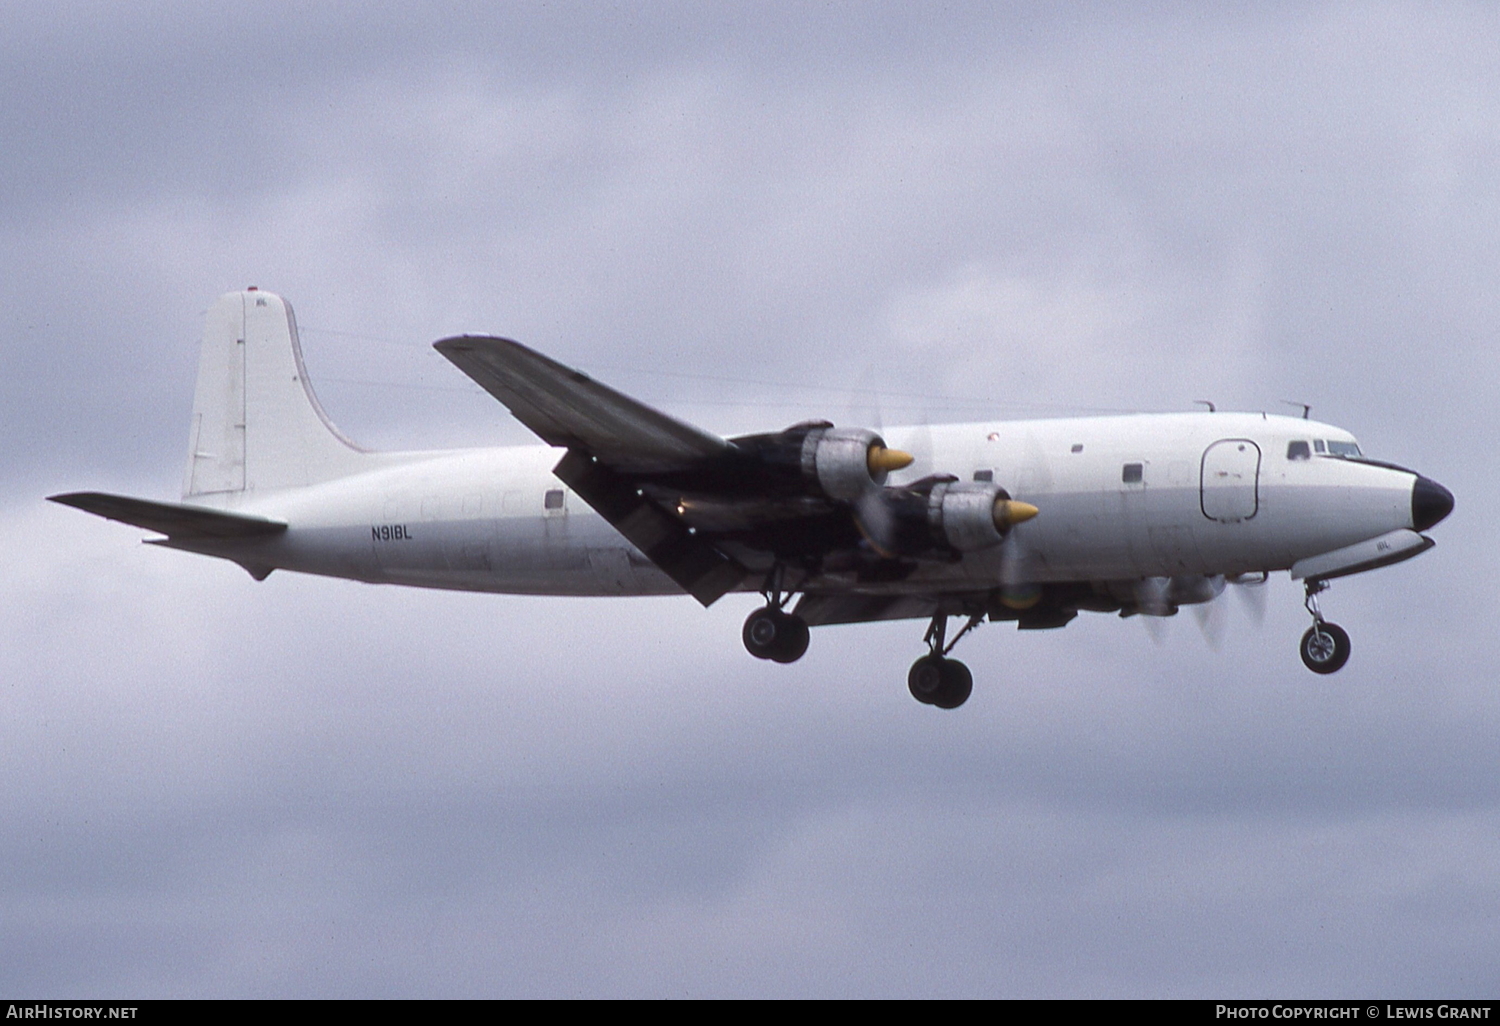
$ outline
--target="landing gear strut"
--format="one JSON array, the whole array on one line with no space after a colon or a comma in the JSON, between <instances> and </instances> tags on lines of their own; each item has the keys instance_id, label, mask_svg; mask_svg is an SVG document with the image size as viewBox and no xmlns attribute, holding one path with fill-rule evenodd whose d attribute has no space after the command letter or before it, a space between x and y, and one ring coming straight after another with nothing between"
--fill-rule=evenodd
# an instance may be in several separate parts
<instances>
[{"instance_id":1,"label":"landing gear strut","mask_svg":"<svg viewBox=\"0 0 1500 1026\"><path fill-rule=\"evenodd\" d=\"M983 620L984 613L974 614L951 642L945 644L948 613L941 609L935 614L924 638L930 653L914 661L908 675L908 685L912 696L922 703L945 709L958 708L971 696L973 684L972 674L965 663L946 657L960 639Z\"/></svg>"},{"instance_id":2,"label":"landing gear strut","mask_svg":"<svg viewBox=\"0 0 1500 1026\"><path fill-rule=\"evenodd\" d=\"M1351 652L1351 644L1347 632L1337 625L1323 620L1316 596L1328 587L1327 582L1308 580L1305 585L1305 606L1315 622L1302 637L1299 649L1302 660L1307 668L1318 674L1331 674L1342 668L1348 660Z\"/></svg>"},{"instance_id":3,"label":"landing gear strut","mask_svg":"<svg viewBox=\"0 0 1500 1026\"><path fill-rule=\"evenodd\" d=\"M747 650L755 657L785 664L795 662L803 656L808 649L810 637L808 625L798 617L783 610L791 595L782 591L784 572L779 563L768 576L763 594L767 602L766 607L754 611L747 617L742 630L742 639Z\"/></svg>"}]
</instances>

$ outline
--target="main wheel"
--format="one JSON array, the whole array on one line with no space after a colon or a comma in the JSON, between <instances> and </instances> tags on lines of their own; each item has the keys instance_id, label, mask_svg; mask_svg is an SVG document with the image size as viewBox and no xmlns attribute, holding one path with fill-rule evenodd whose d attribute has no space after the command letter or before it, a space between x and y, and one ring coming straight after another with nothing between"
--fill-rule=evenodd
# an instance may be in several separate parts
<instances>
[{"instance_id":1,"label":"main wheel","mask_svg":"<svg viewBox=\"0 0 1500 1026\"><path fill-rule=\"evenodd\" d=\"M781 633L777 611L767 608L754 610L747 618L742 629L742 640L747 650L753 656L760 659L771 659L776 643Z\"/></svg>"},{"instance_id":2,"label":"main wheel","mask_svg":"<svg viewBox=\"0 0 1500 1026\"><path fill-rule=\"evenodd\" d=\"M756 610L746 619L742 632L742 639L747 650L756 658L772 660L781 663L791 663L801 658L808 648L810 636L807 624L796 616L767 607Z\"/></svg>"},{"instance_id":3,"label":"main wheel","mask_svg":"<svg viewBox=\"0 0 1500 1026\"><path fill-rule=\"evenodd\" d=\"M1299 649L1302 660L1307 668L1318 674L1331 674L1342 668L1350 657L1351 645L1348 634L1335 623L1320 622L1311 627L1302 637Z\"/></svg>"},{"instance_id":4,"label":"main wheel","mask_svg":"<svg viewBox=\"0 0 1500 1026\"><path fill-rule=\"evenodd\" d=\"M972 673L965 664L957 660L945 659L942 668L942 684L938 695L931 704L944 709L955 709L965 703L972 693L973 682Z\"/></svg>"},{"instance_id":5,"label":"main wheel","mask_svg":"<svg viewBox=\"0 0 1500 1026\"><path fill-rule=\"evenodd\" d=\"M930 654L916 660L909 671L908 684L911 694L920 702L945 709L953 709L962 705L972 694L972 674L964 663L935 654Z\"/></svg>"},{"instance_id":6,"label":"main wheel","mask_svg":"<svg viewBox=\"0 0 1500 1026\"><path fill-rule=\"evenodd\" d=\"M924 704L934 704L938 696L942 693L944 677L944 665L947 661L941 656L934 653L917 659L911 666L908 676L909 691L916 700Z\"/></svg>"},{"instance_id":7,"label":"main wheel","mask_svg":"<svg viewBox=\"0 0 1500 1026\"><path fill-rule=\"evenodd\" d=\"M780 631L771 656L773 661L783 664L789 664L798 660L806 653L810 642L810 630L807 624L797 616L783 612L778 614Z\"/></svg>"}]
</instances>

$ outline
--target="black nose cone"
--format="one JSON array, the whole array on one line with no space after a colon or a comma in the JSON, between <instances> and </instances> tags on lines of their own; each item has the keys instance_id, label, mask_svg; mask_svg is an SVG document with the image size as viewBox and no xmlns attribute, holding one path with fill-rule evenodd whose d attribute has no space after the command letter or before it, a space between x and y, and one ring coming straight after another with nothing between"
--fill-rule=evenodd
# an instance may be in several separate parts
<instances>
[{"instance_id":1,"label":"black nose cone","mask_svg":"<svg viewBox=\"0 0 1500 1026\"><path fill-rule=\"evenodd\" d=\"M1435 525L1447 517L1454 507L1454 498L1451 492L1431 479L1418 475L1413 487L1412 498L1412 520L1414 528L1418 531L1423 531Z\"/></svg>"}]
</instances>

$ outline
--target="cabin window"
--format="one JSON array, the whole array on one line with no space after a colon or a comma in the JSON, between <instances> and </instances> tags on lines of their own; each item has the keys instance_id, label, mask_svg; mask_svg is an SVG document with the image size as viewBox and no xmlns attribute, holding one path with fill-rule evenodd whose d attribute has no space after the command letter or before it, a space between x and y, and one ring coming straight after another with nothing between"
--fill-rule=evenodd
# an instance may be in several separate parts
<instances>
[{"instance_id":1,"label":"cabin window","mask_svg":"<svg viewBox=\"0 0 1500 1026\"><path fill-rule=\"evenodd\" d=\"M1079 443L1071 446L1070 452L1075 454L1083 452L1083 444Z\"/></svg>"},{"instance_id":2,"label":"cabin window","mask_svg":"<svg viewBox=\"0 0 1500 1026\"><path fill-rule=\"evenodd\" d=\"M1143 463L1125 463L1122 472L1122 481L1125 483L1141 483L1143 479Z\"/></svg>"},{"instance_id":3,"label":"cabin window","mask_svg":"<svg viewBox=\"0 0 1500 1026\"><path fill-rule=\"evenodd\" d=\"M544 508L547 510L559 510L563 508L564 504L564 492L560 489L550 489L545 492L544 497Z\"/></svg>"},{"instance_id":4,"label":"cabin window","mask_svg":"<svg viewBox=\"0 0 1500 1026\"><path fill-rule=\"evenodd\" d=\"M1292 460L1306 460L1310 458L1311 452L1310 447L1308 442L1304 440L1298 440L1289 442L1287 450L1287 459Z\"/></svg>"},{"instance_id":5,"label":"cabin window","mask_svg":"<svg viewBox=\"0 0 1500 1026\"><path fill-rule=\"evenodd\" d=\"M976 470L973 475L974 482L993 482L993 471L986 469L984 470Z\"/></svg>"}]
</instances>

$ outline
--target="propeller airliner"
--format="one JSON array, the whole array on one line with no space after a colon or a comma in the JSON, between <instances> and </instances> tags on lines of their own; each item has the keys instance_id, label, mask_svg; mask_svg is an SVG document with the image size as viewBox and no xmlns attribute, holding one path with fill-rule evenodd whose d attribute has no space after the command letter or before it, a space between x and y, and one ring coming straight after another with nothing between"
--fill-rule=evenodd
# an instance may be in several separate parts
<instances>
[{"instance_id":1,"label":"propeller airliner","mask_svg":"<svg viewBox=\"0 0 1500 1026\"><path fill-rule=\"evenodd\" d=\"M759 592L766 601L746 619L741 639L753 657L789 664L806 653L810 627L898 619L926 621L925 652L909 669L908 690L921 703L955 709L972 694L972 674L950 653L963 636L988 618L1026 629L1061 628L1084 611L1162 617L1284 570L1303 583L1311 625L1300 641L1301 661L1316 674L1337 672L1351 655L1348 634L1321 615L1318 598L1331 580L1411 559L1435 544L1424 534L1453 510L1453 494L1418 472L1366 457L1348 431L1302 417L1210 412L951 424L876 431L812 420L767 433L724 438L664 414L512 340L485 336L447 337L434 347L539 437L542 445L427 452L369 452L353 444L330 423L308 383L291 306L274 294L253 288L220 296L206 316L181 502L161 502L96 492L53 495L52 500L163 535L148 543L231 560L260 580L279 569L380 583L483 592L591 596L689 594L706 607L730 592Z\"/></svg>"}]
</instances>

